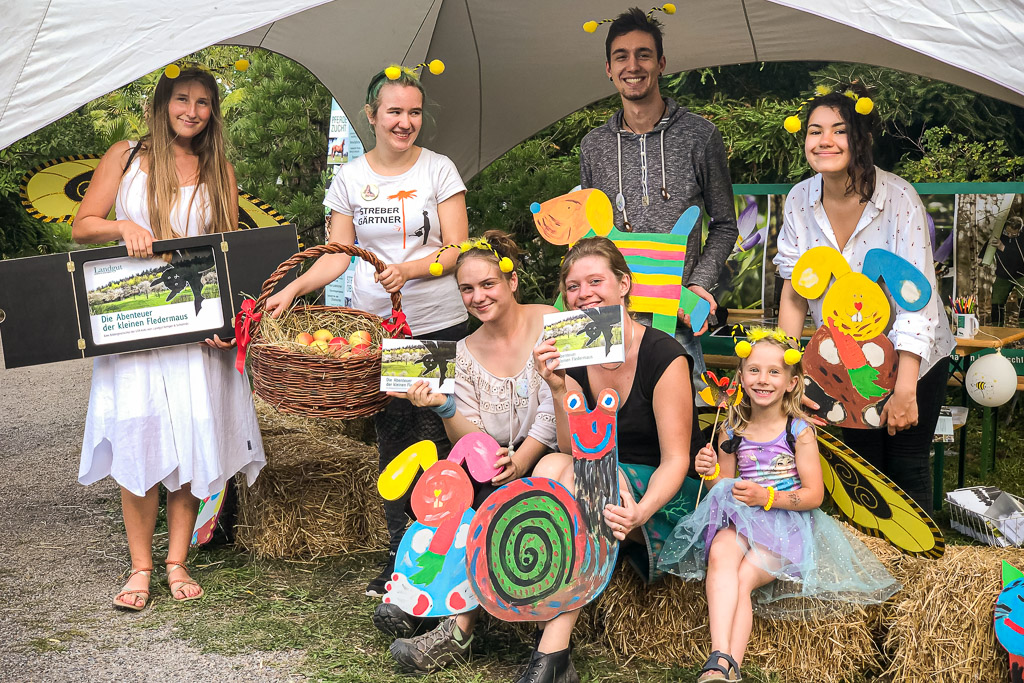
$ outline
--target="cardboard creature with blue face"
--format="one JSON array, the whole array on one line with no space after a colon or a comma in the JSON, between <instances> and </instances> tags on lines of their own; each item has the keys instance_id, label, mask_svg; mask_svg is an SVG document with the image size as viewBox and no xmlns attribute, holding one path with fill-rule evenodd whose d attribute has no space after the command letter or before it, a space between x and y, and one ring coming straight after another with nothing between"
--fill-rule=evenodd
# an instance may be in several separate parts
<instances>
[{"instance_id":1,"label":"cardboard creature with blue face","mask_svg":"<svg viewBox=\"0 0 1024 683\"><path fill-rule=\"evenodd\" d=\"M822 407L815 413L833 425L860 428L879 428L882 407L894 388L898 366L898 354L886 335L891 313L889 299L877 281L883 277L891 296L898 306L908 311L921 310L931 298L932 290L927 278L906 260L882 249L872 249L865 255L862 272L854 272L840 253L831 247L823 246L810 249L798 259L792 275L792 286L799 295L809 300L822 297L822 325L811 338L803 357L806 375L805 394Z\"/></svg>"},{"instance_id":2,"label":"cardboard creature with blue face","mask_svg":"<svg viewBox=\"0 0 1024 683\"><path fill-rule=\"evenodd\" d=\"M421 469L423 473L413 488L411 504L416 519L406 532L397 552L395 570L386 585L385 603L395 604L405 612L417 617L436 617L462 613L479 605L466 575L466 541L470 524L476 514L473 508L474 490L469 477L480 483L489 481L501 471L495 466L499 444L491 437L479 431L465 435L457 442L446 460L438 460L436 446L429 440L418 442L401 453L387 466L378 479L378 489L384 498L395 501L406 492Z\"/></svg>"}]
</instances>

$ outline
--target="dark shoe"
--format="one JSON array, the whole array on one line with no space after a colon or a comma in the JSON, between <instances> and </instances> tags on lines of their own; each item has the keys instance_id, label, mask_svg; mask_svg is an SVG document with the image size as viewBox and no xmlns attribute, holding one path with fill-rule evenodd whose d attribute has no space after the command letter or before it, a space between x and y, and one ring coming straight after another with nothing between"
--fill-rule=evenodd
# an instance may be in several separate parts
<instances>
[{"instance_id":1,"label":"dark shoe","mask_svg":"<svg viewBox=\"0 0 1024 683\"><path fill-rule=\"evenodd\" d=\"M370 581L365 591L366 595L372 597L383 597L386 593L386 585L391 579L395 567L396 557L396 553L392 552L388 554L388 560L377 577Z\"/></svg>"},{"instance_id":2,"label":"dark shoe","mask_svg":"<svg viewBox=\"0 0 1024 683\"><path fill-rule=\"evenodd\" d=\"M455 617L449 617L441 622L437 628L414 638L403 638L395 640L389 648L392 656L403 672L425 674L438 672L450 664L463 662L469 657L473 634L464 635L457 629Z\"/></svg>"},{"instance_id":3,"label":"dark shoe","mask_svg":"<svg viewBox=\"0 0 1024 683\"><path fill-rule=\"evenodd\" d=\"M436 618L419 618L406 613L396 605L391 603L382 603L375 609L372 620L378 630L394 639L405 638L410 638L435 628L439 622Z\"/></svg>"},{"instance_id":4,"label":"dark shoe","mask_svg":"<svg viewBox=\"0 0 1024 683\"><path fill-rule=\"evenodd\" d=\"M554 653L544 654L535 650L532 654L528 667L517 683L579 683L580 679L572 663L569 648Z\"/></svg>"}]
</instances>

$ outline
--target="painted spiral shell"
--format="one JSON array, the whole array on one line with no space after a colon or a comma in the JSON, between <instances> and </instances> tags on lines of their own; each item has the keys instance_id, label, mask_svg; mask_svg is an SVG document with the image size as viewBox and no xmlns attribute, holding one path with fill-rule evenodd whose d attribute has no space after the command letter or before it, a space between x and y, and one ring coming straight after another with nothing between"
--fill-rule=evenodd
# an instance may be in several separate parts
<instances>
[{"instance_id":1,"label":"painted spiral shell","mask_svg":"<svg viewBox=\"0 0 1024 683\"><path fill-rule=\"evenodd\" d=\"M467 551L471 581L481 603L492 614L508 621L536 619L552 608L559 609L566 601L561 597L569 593L584 558L576 503L566 488L552 480L537 478L514 481L492 494L475 517L470 529Z\"/></svg>"}]
</instances>

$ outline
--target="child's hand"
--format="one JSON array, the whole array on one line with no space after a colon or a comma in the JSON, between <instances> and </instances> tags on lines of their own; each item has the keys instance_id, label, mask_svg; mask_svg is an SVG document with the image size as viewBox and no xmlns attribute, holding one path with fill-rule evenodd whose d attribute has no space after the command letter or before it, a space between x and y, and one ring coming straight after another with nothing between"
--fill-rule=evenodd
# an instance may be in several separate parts
<instances>
[{"instance_id":1,"label":"child's hand","mask_svg":"<svg viewBox=\"0 0 1024 683\"><path fill-rule=\"evenodd\" d=\"M713 473L717 462L717 456L710 443L700 449L694 460L695 468L699 475L709 475Z\"/></svg>"},{"instance_id":2,"label":"child's hand","mask_svg":"<svg viewBox=\"0 0 1024 683\"><path fill-rule=\"evenodd\" d=\"M497 452L498 459L495 463L495 467L503 468L499 474L492 478L491 483L495 486L501 486L511 481L522 477L522 473L516 463L510 455L507 447L501 447Z\"/></svg>"},{"instance_id":3,"label":"child's hand","mask_svg":"<svg viewBox=\"0 0 1024 683\"><path fill-rule=\"evenodd\" d=\"M756 507L762 507L768 503L768 490L755 482L739 479L733 486L732 492L735 499L749 506Z\"/></svg>"}]
</instances>

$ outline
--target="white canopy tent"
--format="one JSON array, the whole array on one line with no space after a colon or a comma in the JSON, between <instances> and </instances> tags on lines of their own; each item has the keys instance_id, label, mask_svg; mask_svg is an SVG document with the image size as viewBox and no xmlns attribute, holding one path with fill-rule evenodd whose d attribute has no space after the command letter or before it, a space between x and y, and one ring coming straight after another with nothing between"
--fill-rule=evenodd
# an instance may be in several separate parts
<instances>
[{"instance_id":1,"label":"white canopy tent","mask_svg":"<svg viewBox=\"0 0 1024 683\"><path fill-rule=\"evenodd\" d=\"M218 43L260 46L304 63L331 91L367 140L365 121L359 114L369 76L393 61L409 65L439 57L448 65L444 76L423 76L429 95L440 106L437 135L430 146L452 157L467 179L517 143L570 112L613 91L604 74L604 29L589 35L580 28L585 20L611 18L628 6L621 0L394 0L388 4L355 0L295 0L286 7L278 0L184 0L171 4L155 0L105 0L99 4L68 0L6 0L0 46L0 149L93 99L197 49ZM668 72L752 61L823 60L861 62L890 67L947 81L1024 107L1024 3L1016 0L706 0L678 0L675 16L663 16Z\"/></svg>"}]
</instances>

